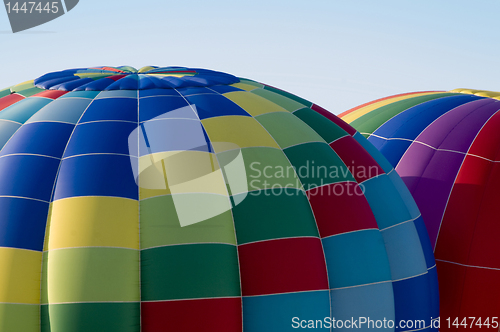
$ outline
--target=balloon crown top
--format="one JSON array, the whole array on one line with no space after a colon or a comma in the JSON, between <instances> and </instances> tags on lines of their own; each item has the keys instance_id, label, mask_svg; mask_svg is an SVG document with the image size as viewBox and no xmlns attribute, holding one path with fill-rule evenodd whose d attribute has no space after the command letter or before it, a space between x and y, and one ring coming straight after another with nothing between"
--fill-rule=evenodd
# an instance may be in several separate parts
<instances>
[{"instance_id":1,"label":"balloon crown top","mask_svg":"<svg viewBox=\"0 0 500 332\"><path fill-rule=\"evenodd\" d=\"M48 90L75 91L100 91L123 90L171 89L193 87L204 87L216 85L226 85L239 82L238 78L230 74L204 69L180 67L158 67L150 66L144 67L138 70L132 67L127 66L117 67L104 67L99 67L72 69L49 73L37 78L34 82L36 87Z\"/></svg>"}]
</instances>

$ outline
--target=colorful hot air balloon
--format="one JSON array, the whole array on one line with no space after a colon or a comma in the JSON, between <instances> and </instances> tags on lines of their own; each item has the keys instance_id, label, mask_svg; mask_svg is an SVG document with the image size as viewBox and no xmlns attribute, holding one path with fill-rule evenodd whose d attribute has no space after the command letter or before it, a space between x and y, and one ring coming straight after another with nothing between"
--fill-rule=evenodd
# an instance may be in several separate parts
<instances>
[{"instance_id":1,"label":"colorful hot air balloon","mask_svg":"<svg viewBox=\"0 0 500 332\"><path fill-rule=\"evenodd\" d=\"M430 329L431 319L438 316L437 281L431 247L420 214L406 187L388 162L363 137L343 121L314 104L276 88L215 71L175 67L161 68L102 67L55 72L0 92L0 240L0 331L88 332L191 331L236 332L295 331L296 324L328 324L327 316L346 321L358 316L378 320L426 320L423 329ZM389 326L385 330L414 330L413 326L398 328Z\"/></svg>"},{"instance_id":2,"label":"colorful hot air balloon","mask_svg":"<svg viewBox=\"0 0 500 332\"><path fill-rule=\"evenodd\" d=\"M479 329L483 322L498 330L498 318L492 318L500 316L500 287L498 281L500 277L500 218L500 195L497 190L500 185L500 93L476 90L457 89L449 92L422 92L399 95L378 100L361 106L339 115L361 132L391 163L407 185L423 215L435 253L439 278L441 309L441 328L455 328L465 320L468 328Z\"/></svg>"}]
</instances>

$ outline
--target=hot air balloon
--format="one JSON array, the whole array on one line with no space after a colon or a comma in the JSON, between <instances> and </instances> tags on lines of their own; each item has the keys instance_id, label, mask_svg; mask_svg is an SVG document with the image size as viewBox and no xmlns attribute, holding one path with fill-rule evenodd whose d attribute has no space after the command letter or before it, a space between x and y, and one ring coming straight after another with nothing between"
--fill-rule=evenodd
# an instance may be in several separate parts
<instances>
[{"instance_id":1,"label":"hot air balloon","mask_svg":"<svg viewBox=\"0 0 500 332\"><path fill-rule=\"evenodd\" d=\"M500 313L500 287L497 282L500 275L500 246L497 239L500 234L499 212L499 195L496 189L500 184L500 108L499 93L478 90L459 89L448 92L428 91L393 96L362 105L339 116L361 132L389 160L410 190L423 216L435 254L439 279L441 310L441 329L464 327L464 322L468 329L498 328L498 317Z\"/></svg>"},{"instance_id":2,"label":"hot air balloon","mask_svg":"<svg viewBox=\"0 0 500 332\"><path fill-rule=\"evenodd\" d=\"M390 163L353 128L321 107L277 88L221 72L181 67L96 67L61 71L0 91L0 331L86 332L191 331L235 332L294 331L303 325L328 328L329 318L345 321L361 316L376 320L425 320L424 329L431 329L431 320L438 317L437 281L431 247L418 207ZM400 328L388 325L385 330L413 330L411 326Z\"/></svg>"}]
</instances>

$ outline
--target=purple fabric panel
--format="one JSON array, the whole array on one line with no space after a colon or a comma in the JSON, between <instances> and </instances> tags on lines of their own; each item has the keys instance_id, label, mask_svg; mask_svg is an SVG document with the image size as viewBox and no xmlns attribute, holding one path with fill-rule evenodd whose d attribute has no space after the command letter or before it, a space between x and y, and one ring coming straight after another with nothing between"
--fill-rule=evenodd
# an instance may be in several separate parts
<instances>
[{"instance_id":1,"label":"purple fabric panel","mask_svg":"<svg viewBox=\"0 0 500 332\"><path fill-rule=\"evenodd\" d=\"M461 153L442 151L438 151L428 146L416 142L411 145L396 168L397 171L402 178L412 194L421 212L429 233L430 240L434 247L442 218L455 179L465 156ZM489 99L475 101L458 107L442 116L428 127L417 137L417 141L422 142L436 148L463 152L467 152L477 134L486 122L500 107L499 102Z\"/></svg>"},{"instance_id":2,"label":"purple fabric panel","mask_svg":"<svg viewBox=\"0 0 500 332\"><path fill-rule=\"evenodd\" d=\"M455 146L457 151L466 152L477 133L486 120L481 119L490 117L498 107L492 99L482 99L462 105L448 112L439 118L423 131L415 140L422 142L436 148L444 148L443 143L447 140L447 150L451 146ZM447 137L452 137L457 141L454 143L450 143Z\"/></svg>"}]
</instances>

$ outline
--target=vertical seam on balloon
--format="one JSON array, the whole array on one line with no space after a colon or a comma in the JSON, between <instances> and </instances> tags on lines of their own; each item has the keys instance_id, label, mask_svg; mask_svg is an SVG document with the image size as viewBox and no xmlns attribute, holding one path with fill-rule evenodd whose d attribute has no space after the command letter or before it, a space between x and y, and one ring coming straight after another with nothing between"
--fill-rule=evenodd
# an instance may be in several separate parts
<instances>
[{"instance_id":1,"label":"vertical seam on balloon","mask_svg":"<svg viewBox=\"0 0 500 332\"><path fill-rule=\"evenodd\" d=\"M318 233L319 239L323 253L326 272L326 276L328 288L330 315L332 318L332 301L329 276L330 277L328 268L327 263L326 254L320 232L319 233L319 228L315 214L305 188L295 168L293 168L295 175L297 179L301 185L306 197L311 213L314 219L315 225ZM268 134L278 146L280 146L278 143L265 127L257 120L254 118L259 124ZM289 164L293 167L293 165L288 157L284 151L284 149L280 148L283 153ZM279 105L266 98L264 98L276 105L279 106ZM301 119L296 116L299 120L303 122ZM306 124L309 127L314 131L310 126ZM325 141L324 143L328 145ZM329 329L332 331L332 328ZM341 161L340 157L339 158Z\"/></svg>"},{"instance_id":2,"label":"vertical seam on balloon","mask_svg":"<svg viewBox=\"0 0 500 332\"><path fill-rule=\"evenodd\" d=\"M441 220L438 231L436 235L436 238L434 246L434 252L436 247L444 216L446 212L447 207L449 203L450 198L455 187L455 184L458 177L466 159L465 155L462 161L462 162L453 182L453 184L448 196L448 198L441 217ZM467 153L469 152L475 141L479 135L486 124L490 121L493 116L499 112L499 110L497 110L488 118L480 129L471 143L467 151ZM458 312L460 313L461 307L462 307L463 287L465 284L465 277L464 277L462 285L462 291L460 295L460 299L459 303L460 303ZM467 260L470 254L470 249L469 247L469 252L467 258ZM466 269L465 274L467 274L467 270Z\"/></svg>"},{"instance_id":3,"label":"vertical seam on balloon","mask_svg":"<svg viewBox=\"0 0 500 332\"><path fill-rule=\"evenodd\" d=\"M44 238L42 252L42 260L40 270L40 296L39 317L39 321L40 331L42 331L42 311L41 313L42 305L42 288L43 282L42 278L43 276L44 256L49 254L49 250L48 247L46 252L44 249L46 244L45 242L47 239L47 233L50 226L49 223L50 213L52 212L51 207L53 200L56 185L59 174L63 160L64 155L71 139L76 129L78 124L88 109L96 99L95 100L95 96L90 102L82 113L78 120L74 125L74 127L68 139L64 149L61 155L59 164L55 176L50 198L49 199L49 207L46 220L46 225L44 234ZM47 297L47 309L50 305L50 302ZM48 265L48 257L47 259L47 267ZM35 114L39 112L37 111Z\"/></svg>"},{"instance_id":4,"label":"vertical seam on balloon","mask_svg":"<svg viewBox=\"0 0 500 332\"><path fill-rule=\"evenodd\" d=\"M239 279L240 293L239 297L241 301L241 319L242 323L241 328L241 332L245 331L244 330L244 319L243 300L242 277L241 269L240 258L238 247L239 247L238 242L234 217L232 204L229 192L225 185L228 199L231 206L230 210L234 233L236 245L236 249L238 268ZM195 108L191 104L178 90L174 88L174 89L185 101L193 111L197 117L199 121L201 126L205 132L209 141L209 147L212 151L216 159L220 169L224 178L224 173L221 166L216 152L213 146L208 132L204 126Z\"/></svg>"},{"instance_id":5,"label":"vertical seam on balloon","mask_svg":"<svg viewBox=\"0 0 500 332\"><path fill-rule=\"evenodd\" d=\"M140 101L139 90L137 90L137 144L138 142L137 149L137 184L138 190L137 194L138 194L137 198L138 210L138 231L139 249L138 253L139 257L139 267L138 271L139 275L139 331L142 331L142 262L141 258L142 254L141 247L141 226L140 203L140 182L139 165L140 155L139 151L140 143L140 132L141 128L140 119L140 104L139 106Z\"/></svg>"}]
</instances>

